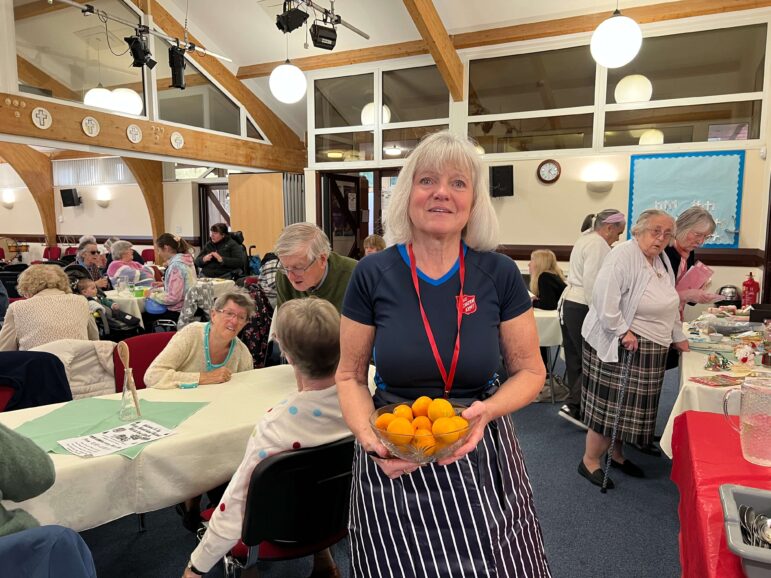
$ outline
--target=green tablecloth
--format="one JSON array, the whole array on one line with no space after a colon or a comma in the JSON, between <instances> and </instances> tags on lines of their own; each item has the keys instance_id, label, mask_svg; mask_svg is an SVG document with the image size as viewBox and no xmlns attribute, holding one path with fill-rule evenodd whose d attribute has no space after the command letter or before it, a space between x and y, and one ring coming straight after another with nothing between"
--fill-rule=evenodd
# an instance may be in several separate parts
<instances>
[{"instance_id":1,"label":"green tablecloth","mask_svg":"<svg viewBox=\"0 0 771 578\"><path fill-rule=\"evenodd\" d=\"M15 431L30 438L48 453L70 454L58 444L58 440L87 435L107 430L125 424L118 417L121 401L92 398L87 398L68 402L63 406L45 415L25 423L18 427ZM209 403L207 402L156 402L140 399L141 419L146 419L172 429ZM115 453L134 459L142 451L147 444L140 444Z\"/></svg>"}]
</instances>

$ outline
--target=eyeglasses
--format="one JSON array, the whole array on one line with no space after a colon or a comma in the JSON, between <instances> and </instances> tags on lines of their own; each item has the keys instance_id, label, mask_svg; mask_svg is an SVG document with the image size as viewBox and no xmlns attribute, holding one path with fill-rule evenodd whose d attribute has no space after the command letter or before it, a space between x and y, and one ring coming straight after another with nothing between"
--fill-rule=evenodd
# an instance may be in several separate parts
<instances>
[{"instance_id":1,"label":"eyeglasses","mask_svg":"<svg viewBox=\"0 0 771 578\"><path fill-rule=\"evenodd\" d=\"M315 262L318 258L315 258L310 261L310 263L304 267L286 267L280 262L277 268L280 272L286 274L291 273L297 275L301 275L305 273Z\"/></svg>"},{"instance_id":2,"label":"eyeglasses","mask_svg":"<svg viewBox=\"0 0 771 578\"><path fill-rule=\"evenodd\" d=\"M247 316L244 314L238 314L232 311L223 309L216 309L216 311L222 314L226 319L231 320L236 320L241 323L245 323L247 320Z\"/></svg>"},{"instance_id":3,"label":"eyeglasses","mask_svg":"<svg viewBox=\"0 0 771 578\"><path fill-rule=\"evenodd\" d=\"M97 250L93 250L91 251L87 251L88 254L93 255L98 255L99 253L99 251Z\"/></svg>"},{"instance_id":4,"label":"eyeglasses","mask_svg":"<svg viewBox=\"0 0 771 578\"><path fill-rule=\"evenodd\" d=\"M658 239L667 240L673 236L673 232L670 230L665 230L658 228L653 229L647 228L646 230L653 236Z\"/></svg>"},{"instance_id":5,"label":"eyeglasses","mask_svg":"<svg viewBox=\"0 0 771 578\"><path fill-rule=\"evenodd\" d=\"M688 234L692 239L700 244L704 243L711 235L707 233L700 233L693 231L688 232Z\"/></svg>"}]
</instances>

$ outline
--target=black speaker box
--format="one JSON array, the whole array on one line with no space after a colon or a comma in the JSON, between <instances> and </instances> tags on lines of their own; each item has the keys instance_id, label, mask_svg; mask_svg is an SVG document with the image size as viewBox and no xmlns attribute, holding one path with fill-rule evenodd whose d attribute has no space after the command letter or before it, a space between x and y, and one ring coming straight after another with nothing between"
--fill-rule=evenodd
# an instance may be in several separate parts
<instances>
[{"instance_id":1,"label":"black speaker box","mask_svg":"<svg viewBox=\"0 0 771 578\"><path fill-rule=\"evenodd\" d=\"M490 167L490 191L492 197L509 197L514 196L513 165L504 165L502 166L494 166Z\"/></svg>"},{"instance_id":2,"label":"black speaker box","mask_svg":"<svg viewBox=\"0 0 771 578\"><path fill-rule=\"evenodd\" d=\"M77 206L81 204L81 200L75 188L70 189L61 189L60 191L62 202L63 207L70 207Z\"/></svg>"}]
</instances>

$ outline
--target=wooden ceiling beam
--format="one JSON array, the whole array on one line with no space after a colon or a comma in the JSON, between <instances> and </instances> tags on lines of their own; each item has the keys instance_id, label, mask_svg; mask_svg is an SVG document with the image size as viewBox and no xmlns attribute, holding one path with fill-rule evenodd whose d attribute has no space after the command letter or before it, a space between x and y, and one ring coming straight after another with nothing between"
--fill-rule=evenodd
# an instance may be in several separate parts
<instances>
[{"instance_id":1,"label":"wooden ceiling beam","mask_svg":"<svg viewBox=\"0 0 771 578\"><path fill-rule=\"evenodd\" d=\"M14 16L15 20L20 20L45 14L58 11L67 8L73 8L65 3L53 2L53 4L49 4L48 0L36 0L36 1L14 7ZM85 4L88 0L73 0L81 4Z\"/></svg>"},{"instance_id":2,"label":"wooden ceiling beam","mask_svg":"<svg viewBox=\"0 0 771 578\"><path fill-rule=\"evenodd\" d=\"M23 83L38 88L49 90L53 97L81 102L82 98L80 94L56 79L24 58L17 54L17 65L19 80Z\"/></svg>"},{"instance_id":3,"label":"wooden ceiling beam","mask_svg":"<svg viewBox=\"0 0 771 578\"><path fill-rule=\"evenodd\" d=\"M192 159L206 163L212 163L275 171L302 172L307 162L307 152L303 149L262 144L254 141L158 121L154 122L96 110L91 110L62 102L54 102L16 94L0 93L0 139L2 134L58 141L64 149L71 143L114 150L121 155L137 152L173 158ZM53 117L53 125L47 130L38 129L32 122L31 112L36 107L44 107ZM85 116L92 116L100 123L101 131L97 137L89 137L82 131L81 124ZM143 133L143 140L137 144L130 143L126 135L127 127L132 124L137 125ZM171 146L170 137L173 132L179 132L184 138L184 146L178 150Z\"/></svg>"},{"instance_id":4,"label":"wooden ceiling beam","mask_svg":"<svg viewBox=\"0 0 771 578\"><path fill-rule=\"evenodd\" d=\"M463 91L464 67L437 11L432 0L402 0L421 36L425 42L452 97L455 102L463 101Z\"/></svg>"},{"instance_id":5,"label":"wooden ceiling beam","mask_svg":"<svg viewBox=\"0 0 771 578\"><path fill-rule=\"evenodd\" d=\"M486 30L449 35L455 50L579 33L591 32L612 13L610 9L599 13L535 22ZM634 19L640 24L771 7L771 0L680 0L632 8L624 9L623 14ZM304 71L337 67L375 61L393 59L430 53L427 44L421 40L400 43L355 50L343 51L326 55L294 59L291 61ZM238 78L245 79L266 76L282 61L241 66L238 71Z\"/></svg>"},{"instance_id":6,"label":"wooden ceiling beam","mask_svg":"<svg viewBox=\"0 0 771 578\"><path fill-rule=\"evenodd\" d=\"M153 239L158 239L165 230L163 179L162 162L123 156L122 159L133 175L144 197L150 218Z\"/></svg>"},{"instance_id":7,"label":"wooden ceiling beam","mask_svg":"<svg viewBox=\"0 0 771 578\"><path fill-rule=\"evenodd\" d=\"M211 56L203 56L196 52L188 54L196 62L197 66L210 74L245 107L260 129L273 144L292 149L300 149L305 150L305 145L297 135L267 106L226 67L217 59ZM156 0L130 0L139 8L152 15L153 21L165 34L178 38L182 38L186 35L183 26ZM188 33L188 41L199 46L204 46L197 39Z\"/></svg>"}]
</instances>

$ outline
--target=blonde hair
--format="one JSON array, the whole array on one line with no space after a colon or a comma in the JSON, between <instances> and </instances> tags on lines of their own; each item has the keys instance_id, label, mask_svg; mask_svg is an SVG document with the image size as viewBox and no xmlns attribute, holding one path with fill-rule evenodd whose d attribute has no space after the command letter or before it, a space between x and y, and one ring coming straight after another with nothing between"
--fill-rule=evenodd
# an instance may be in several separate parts
<instances>
[{"instance_id":1,"label":"blonde hair","mask_svg":"<svg viewBox=\"0 0 771 578\"><path fill-rule=\"evenodd\" d=\"M54 265L37 264L31 266L22 272L18 279L17 290L20 295L29 298L46 289L57 289L65 293L72 293L68 278L61 267Z\"/></svg>"},{"instance_id":2,"label":"blonde hair","mask_svg":"<svg viewBox=\"0 0 771 578\"><path fill-rule=\"evenodd\" d=\"M386 248L386 244L384 239L380 235L374 234L370 235L363 240L363 249L373 248L378 251L382 251Z\"/></svg>"},{"instance_id":3,"label":"blonde hair","mask_svg":"<svg viewBox=\"0 0 771 578\"><path fill-rule=\"evenodd\" d=\"M530 259L533 264L533 271L530 277L530 291L537 297L539 297L538 280L541 274L546 272L555 274L565 283L565 278L563 273L557 262L556 255L550 250L536 250L531 253Z\"/></svg>"},{"instance_id":4,"label":"blonde hair","mask_svg":"<svg viewBox=\"0 0 771 578\"><path fill-rule=\"evenodd\" d=\"M292 364L302 375L316 379L334 376L340 357L340 315L330 302L314 297L301 299L293 299L281 305L276 315L275 326L275 334L281 348L289 357Z\"/></svg>"},{"instance_id":5,"label":"blonde hair","mask_svg":"<svg viewBox=\"0 0 771 578\"><path fill-rule=\"evenodd\" d=\"M392 193L388 208L384 216L385 239L388 245L410 243L413 237L412 224L409 215L409 203L415 175L418 171L429 170L440 172L449 167L466 172L471 176L473 188L472 206L469 219L461 234L466 244L473 249L480 251L493 251L498 245L499 224L490 198L486 173L482 166L474 144L468 137L455 135L447 131L441 131L428 136L413 150L401 171Z\"/></svg>"}]
</instances>

